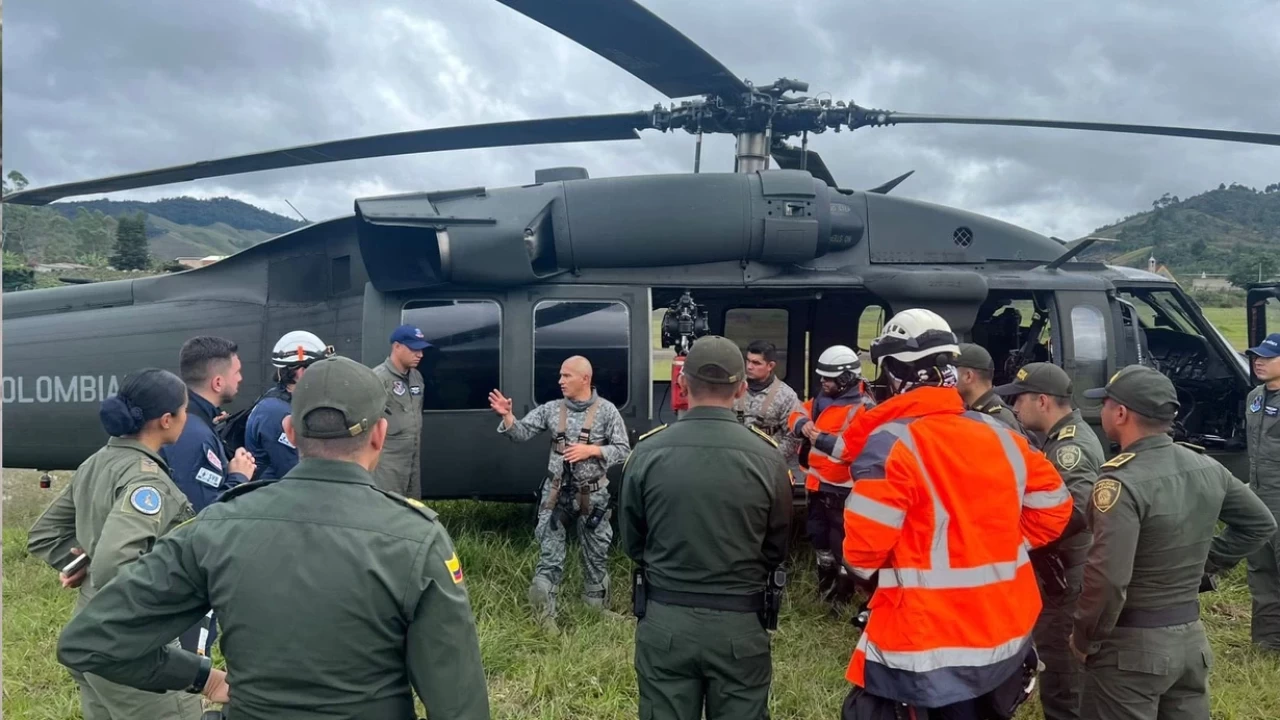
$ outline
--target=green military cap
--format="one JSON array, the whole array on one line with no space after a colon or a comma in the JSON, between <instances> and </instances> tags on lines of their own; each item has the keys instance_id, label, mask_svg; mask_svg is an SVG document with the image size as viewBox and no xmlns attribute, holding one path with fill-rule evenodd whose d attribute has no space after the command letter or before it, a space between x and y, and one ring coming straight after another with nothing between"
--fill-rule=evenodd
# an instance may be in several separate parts
<instances>
[{"instance_id":1,"label":"green military cap","mask_svg":"<svg viewBox=\"0 0 1280 720\"><path fill-rule=\"evenodd\" d=\"M959 347L959 354L952 364L958 368L970 368L980 370L994 371L994 363L991 355L986 349L979 345L971 343L961 343Z\"/></svg>"},{"instance_id":2,"label":"green military cap","mask_svg":"<svg viewBox=\"0 0 1280 720\"><path fill-rule=\"evenodd\" d=\"M1073 390L1072 381L1065 371L1052 363L1038 362L1028 364L1018 371L1013 382L994 388L995 392L1004 396L1011 396L1025 393L1042 394L1060 397L1071 397Z\"/></svg>"},{"instance_id":3,"label":"green military cap","mask_svg":"<svg viewBox=\"0 0 1280 720\"><path fill-rule=\"evenodd\" d=\"M1180 406L1173 384L1167 377L1155 370L1145 366L1135 364L1127 366L1112 376L1105 387L1086 390L1084 396L1093 399L1109 397L1114 401L1142 415L1158 420L1174 420Z\"/></svg>"},{"instance_id":4,"label":"green military cap","mask_svg":"<svg viewBox=\"0 0 1280 720\"><path fill-rule=\"evenodd\" d=\"M313 363L298 382L292 394L291 409L297 433L302 437L322 439L357 436L369 430L387 411L387 395L383 384L371 369L349 358L332 356ZM309 413L319 409L331 409L343 415L345 427L338 430L316 431L309 428L306 420Z\"/></svg>"},{"instance_id":5,"label":"green military cap","mask_svg":"<svg viewBox=\"0 0 1280 720\"><path fill-rule=\"evenodd\" d=\"M693 378L712 384L734 384L742 381L745 375L745 365L742 351L735 343L721 336L707 335L696 340L687 354L682 372Z\"/></svg>"}]
</instances>

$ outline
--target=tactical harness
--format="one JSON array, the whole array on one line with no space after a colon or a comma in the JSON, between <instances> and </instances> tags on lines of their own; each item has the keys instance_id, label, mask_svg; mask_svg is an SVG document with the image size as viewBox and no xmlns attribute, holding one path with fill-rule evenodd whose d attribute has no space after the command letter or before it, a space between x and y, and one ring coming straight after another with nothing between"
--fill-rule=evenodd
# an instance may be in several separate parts
<instances>
[{"instance_id":1,"label":"tactical harness","mask_svg":"<svg viewBox=\"0 0 1280 720\"><path fill-rule=\"evenodd\" d=\"M585 518L590 510L590 495L608 484L607 478L602 478L588 482L575 483L568 460L562 460L558 470L550 475L551 489L543 509L554 511L567 474L569 490L577 489L578 497L578 511ZM558 428L552 439L552 452L562 457L568 445L566 436L568 409L566 401L560 401ZM595 401L587 410L583 425L579 431L577 440L578 444L590 444L590 433L599 404Z\"/></svg>"},{"instance_id":2,"label":"tactical harness","mask_svg":"<svg viewBox=\"0 0 1280 720\"><path fill-rule=\"evenodd\" d=\"M758 423L766 418L773 399L779 387L782 383L775 375L757 415L753 416L757 422L753 423L746 422L746 416L745 407L747 399L747 393L735 400L734 408L737 415L738 422L747 425L755 425L768 434L772 435L778 428L774 426L763 426Z\"/></svg>"}]
</instances>

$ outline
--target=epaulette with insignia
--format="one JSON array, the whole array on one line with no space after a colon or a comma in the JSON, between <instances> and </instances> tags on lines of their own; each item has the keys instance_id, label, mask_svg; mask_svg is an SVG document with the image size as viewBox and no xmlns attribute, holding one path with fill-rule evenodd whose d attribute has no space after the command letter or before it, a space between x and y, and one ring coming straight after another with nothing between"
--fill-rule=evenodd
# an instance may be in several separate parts
<instances>
[{"instance_id":1,"label":"epaulette with insignia","mask_svg":"<svg viewBox=\"0 0 1280 720\"><path fill-rule=\"evenodd\" d=\"M985 409L988 414L997 415L1002 408L998 405L993 405Z\"/></svg>"},{"instance_id":2,"label":"epaulette with insignia","mask_svg":"<svg viewBox=\"0 0 1280 720\"><path fill-rule=\"evenodd\" d=\"M662 424L640 435L637 439L637 443L646 439L651 436L656 434L667 428L669 426L666 424Z\"/></svg>"},{"instance_id":3,"label":"epaulette with insignia","mask_svg":"<svg viewBox=\"0 0 1280 720\"><path fill-rule=\"evenodd\" d=\"M775 448L779 447L778 443L770 436L754 426L747 426L751 431L771 444Z\"/></svg>"},{"instance_id":4,"label":"epaulette with insignia","mask_svg":"<svg viewBox=\"0 0 1280 720\"><path fill-rule=\"evenodd\" d=\"M436 520L438 516L436 512L427 507L422 501L374 486L370 486L377 490L386 496L404 505L416 510L430 520Z\"/></svg>"},{"instance_id":5,"label":"epaulette with insignia","mask_svg":"<svg viewBox=\"0 0 1280 720\"><path fill-rule=\"evenodd\" d=\"M275 482L275 479L266 479L243 483L235 486L225 491L217 498L216 502L226 502L252 491L271 484Z\"/></svg>"},{"instance_id":6,"label":"epaulette with insignia","mask_svg":"<svg viewBox=\"0 0 1280 720\"><path fill-rule=\"evenodd\" d=\"M1056 439L1061 440L1074 438L1076 435L1076 425L1072 424L1066 426L1060 431L1056 437Z\"/></svg>"},{"instance_id":7,"label":"epaulette with insignia","mask_svg":"<svg viewBox=\"0 0 1280 720\"><path fill-rule=\"evenodd\" d=\"M1119 468L1137 456L1135 453L1122 453L1102 464L1101 467L1108 468Z\"/></svg>"},{"instance_id":8,"label":"epaulette with insignia","mask_svg":"<svg viewBox=\"0 0 1280 720\"><path fill-rule=\"evenodd\" d=\"M149 458L143 458L140 463L140 471L153 474L159 472L159 466L155 461Z\"/></svg>"},{"instance_id":9,"label":"epaulette with insignia","mask_svg":"<svg viewBox=\"0 0 1280 720\"><path fill-rule=\"evenodd\" d=\"M1180 445L1189 449L1199 454L1203 454L1206 450L1204 447L1190 443L1181 441L1175 441L1175 444Z\"/></svg>"}]
</instances>

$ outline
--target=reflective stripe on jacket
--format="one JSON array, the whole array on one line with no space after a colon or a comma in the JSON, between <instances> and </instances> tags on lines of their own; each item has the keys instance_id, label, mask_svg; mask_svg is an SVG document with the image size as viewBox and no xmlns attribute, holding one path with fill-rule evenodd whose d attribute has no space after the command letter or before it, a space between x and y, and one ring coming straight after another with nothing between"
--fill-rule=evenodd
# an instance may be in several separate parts
<instances>
[{"instance_id":1,"label":"reflective stripe on jacket","mask_svg":"<svg viewBox=\"0 0 1280 720\"><path fill-rule=\"evenodd\" d=\"M814 422L821 434L810 445L805 485L807 491L816 492L825 487L829 492L837 488L846 489L852 485L843 437L846 430L860 413L875 406L870 397L859 391L861 387L860 383L854 389L835 399L823 409L816 421L812 419L815 398L806 401L801 408L792 412L788 420L788 427L792 434L803 437L802 429L808 422Z\"/></svg>"},{"instance_id":2,"label":"reflective stripe on jacket","mask_svg":"<svg viewBox=\"0 0 1280 720\"><path fill-rule=\"evenodd\" d=\"M923 387L893 398L859 417L844 435L847 451L855 457L851 470L854 484L845 506L844 560L856 574L867 579L878 573L878 587L869 604L870 618L849 663L846 678L873 695L928 708L979 697L994 688L1019 668L1041 607L1040 593L1027 551L1057 539L1071 518L1072 499L1054 466L1020 436L989 415L967 411L955 389Z\"/></svg>"}]
</instances>

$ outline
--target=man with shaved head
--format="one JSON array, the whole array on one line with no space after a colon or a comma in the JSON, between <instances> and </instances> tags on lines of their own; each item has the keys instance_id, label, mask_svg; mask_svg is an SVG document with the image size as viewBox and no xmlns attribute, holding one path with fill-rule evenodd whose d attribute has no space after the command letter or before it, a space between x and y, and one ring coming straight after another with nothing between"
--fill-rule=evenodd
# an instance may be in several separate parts
<instances>
[{"instance_id":1,"label":"man with shaved head","mask_svg":"<svg viewBox=\"0 0 1280 720\"><path fill-rule=\"evenodd\" d=\"M584 356L566 358L560 369L559 384L563 398L540 405L518 421L512 413L512 400L495 389L489 394L490 406L502 419L497 431L516 441L526 441L549 429L552 433L547 475L542 483L535 535L540 543L540 556L529 591L529 600L540 623L555 633L556 595L563 575L566 556L566 526L576 524L584 566L584 599L587 604L613 616L609 609L607 557L613 534L610 518L607 468L625 461L631 450L626 429L615 405L597 394L592 384L592 366Z\"/></svg>"}]
</instances>

